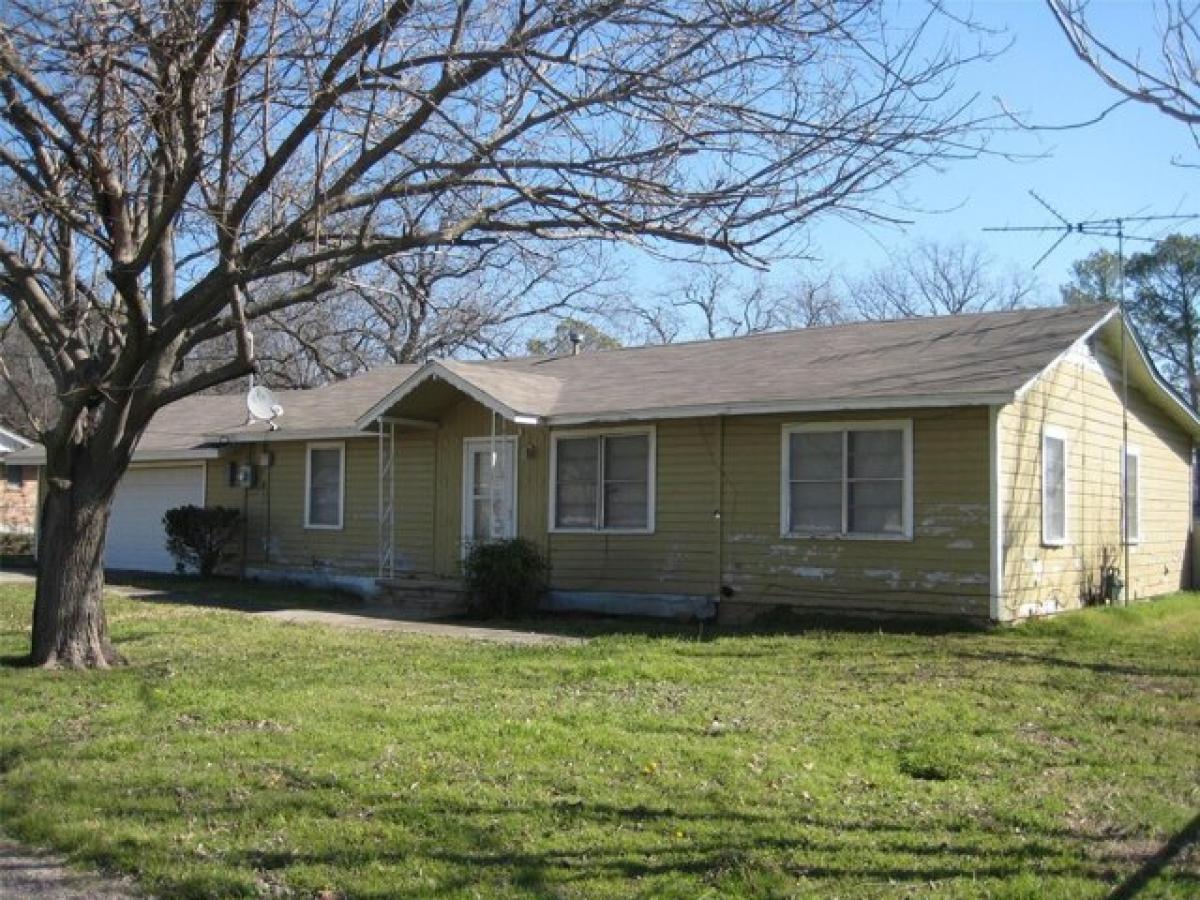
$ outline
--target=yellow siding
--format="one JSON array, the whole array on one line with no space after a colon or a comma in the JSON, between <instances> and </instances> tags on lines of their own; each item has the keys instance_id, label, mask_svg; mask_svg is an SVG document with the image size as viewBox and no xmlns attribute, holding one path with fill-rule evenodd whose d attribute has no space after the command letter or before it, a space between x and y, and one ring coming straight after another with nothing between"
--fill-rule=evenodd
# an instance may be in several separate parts
<instances>
[{"instance_id":1,"label":"yellow siding","mask_svg":"<svg viewBox=\"0 0 1200 900\"><path fill-rule=\"evenodd\" d=\"M435 536L431 524L434 515L436 459L436 435L429 431L407 431L397 434L395 449L395 563L397 572L432 573L435 547Z\"/></svg>"},{"instance_id":2,"label":"yellow siding","mask_svg":"<svg viewBox=\"0 0 1200 900\"><path fill-rule=\"evenodd\" d=\"M1123 568L1120 534L1122 416L1120 365L1102 344L1075 350L1034 385L1022 399L1005 407L999 416L1004 535L1004 584L1001 618L1009 619L1076 608L1099 583L1105 562ZM1142 394L1130 391L1129 440L1141 453L1141 542L1131 548L1131 597L1144 598L1177 589L1186 583L1185 567L1190 525L1190 437ZM1047 425L1062 429L1068 437L1067 546L1053 547L1042 544L1042 432Z\"/></svg>"},{"instance_id":3,"label":"yellow siding","mask_svg":"<svg viewBox=\"0 0 1200 900\"><path fill-rule=\"evenodd\" d=\"M306 442L279 442L235 448L209 466L208 504L240 508L247 517L246 564L253 567L266 567L299 572L373 576L377 572L378 546L377 446L374 437L345 440L345 489L342 529L308 529L304 524ZM272 466L258 468L256 487L249 489L229 487L227 469L230 460L256 461L263 449L269 449L274 459Z\"/></svg>"},{"instance_id":4,"label":"yellow siding","mask_svg":"<svg viewBox=\"0 0 1200 900\"><path fill-rule=\"evenodd\" d=\"M655 529L654 534L554 533L549 536L554 588L573 590L715 595L718 588L716 554L720 522L713 516L720 504L717 498L718 432L716 419L663 420L656 424L656 494ZM544 483L548 483L548 461L543 460ZM548 516L548 500L543 493L542 506Z\"/></svg>"},{"instance_id":5,"label":"yellow siding","mask_svg":"<svg viewBox=\"0 0 1200 900\"><path fill-rule=\"evenodd\" d=\"M780 536L781 433L785 424L846 419L842 416L759 416L670 420L656 422L656 526L653 534L548 533L550 430L496 421L497 434L517 435L518 532L543 547L552 565L552 587L563 590L717 595L723 585L734 590L722 603L723 616L752 616L779 605L838 612L870 611L984 617L988 615L988 419L986 409L917 411L852 416L854 420L912 419L914 446L914 540L881 541L786 538ZM227 487L226 459L210 468L210 503L245 504L252 523L248 563L289 569L373 575L376 563L376 442L371 438L348 442L346 526L341 533L303 529L304 444L274 444L275 464L259 487L247 492ZM476 402L465 398L445 410L435 431L402 430L397 433L396 571L458 576L461 556L463 441L492 434L492 414Z\"/></svg>"},{"instance_id":6,"label":"yellow siding","mask_svg":"<svg viewBox=\"0 0 1200 900\"><path fill-rule=\"evenodd\" d=\"M753 614L754 608L782 605L833 612L885 612L987 619L989 604L989 479L988 412L984 409L946 409L818 416L759 416L726 419L723 452L726 476L722 510L724 580L736 592L724 605L741 607L742 614ZM914 537L910 542L781 537L781 430L786 423L849 420L913 420Z\"/></svg>"}]
</instances>

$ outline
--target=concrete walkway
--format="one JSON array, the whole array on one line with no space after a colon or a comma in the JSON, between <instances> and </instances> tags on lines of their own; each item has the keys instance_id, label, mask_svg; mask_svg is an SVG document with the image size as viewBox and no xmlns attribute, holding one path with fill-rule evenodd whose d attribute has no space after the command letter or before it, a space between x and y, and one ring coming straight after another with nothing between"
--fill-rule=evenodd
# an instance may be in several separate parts
<instances>
[{"instance_id":1,"label":"concrete walkway","mask_svg":"<svg viewBox=\"0 0 1200 900\"><path fill-rule=\"evenodd\" d=\"M0 837L0 898L27 898L31 900L131 900L142 895L136 892L129 881L82 872L68 867L64 859L56 855L33 850Z\"/></svg>"},{"instance_id":2,"label":"concrete walkway","mask_svg":"<svg viewBox=\"0 0 1200 900\"><path fill-rule=\"evenodd\" d=\"M245 611L257 617L294 624L317 624L369 630L454 638L519 646L560 646L581 645L587 642L582 638L486 627L399 619L388 615L386 610L347 613L293 609L257 612Z\"/></svg>"},{"instance_id":3,"label":"concrete walkway","mask_svg":"<svg viewBox=\"0 0 1200 900\"><path fill-rule=\"evenodd\" d=\"M392 614L385 608L367 608L354 612L337 612L307 609L277 609L265 610L230 604L218 608L290 624L315 624L368 630L453 638L517 646L565 646L582 645L588 641L584 638L479 626L401 619ZM191 603L193 595L183 592L171 592L163 589L116 585L108 585L107 590L128 597L166 598L184 605ZM30 573L0 571L0 584L25 584L33 586L36 580ZM6 895L0 892L0 900Z\"/></svg>"}]
</instances>

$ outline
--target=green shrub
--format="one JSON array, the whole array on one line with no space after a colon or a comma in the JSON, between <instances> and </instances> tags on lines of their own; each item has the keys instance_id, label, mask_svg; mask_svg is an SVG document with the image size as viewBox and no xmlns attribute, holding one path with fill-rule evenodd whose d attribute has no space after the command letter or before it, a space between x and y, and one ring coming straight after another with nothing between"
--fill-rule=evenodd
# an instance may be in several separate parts
<instances>
[{"instance_id":1,"label":"green shrub","mask_svg":"<svg viewBox=\"0 0 1200 900\"><path fill-rule=\"evenodd\" d=\"M472 546L463 563L464 576L473 614L489 617L493 616L510 617L535 610L548 585L549 565L538 546L522 537L476 544Z\"/></svg>"},{"instance_id":2,"label":"green shrub","mask_svg":"<svg viewBox=\"0 0 1200 900\"><path fill-rule=\"evenodd\" d=\"M177 571L182 573L189 568L195 569L204 577L211 576L220 564L233 556L228 547L241 532L242 518L240 511L229 508L186 505L168 510L164 515L163 522L167 537L166 548L175 557Z\"/></svg>"}]
</instances>

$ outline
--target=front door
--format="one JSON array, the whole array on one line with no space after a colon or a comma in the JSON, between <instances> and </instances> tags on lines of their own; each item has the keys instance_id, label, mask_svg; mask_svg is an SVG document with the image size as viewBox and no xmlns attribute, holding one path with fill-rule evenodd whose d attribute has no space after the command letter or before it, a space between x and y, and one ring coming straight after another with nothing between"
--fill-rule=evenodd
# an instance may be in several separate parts
<instances>
[{"instance_id":1,"label":"front door","mask_svg":"<svg viewBox=\"0 0 1200 900\"><path fill-rule=\"evenodd\" d=\"M463 508L463 548L465 552L472 543L514 537L516 533L515 437L509 437L469 439L464 442Z\"/></svg>"}]
</instances>

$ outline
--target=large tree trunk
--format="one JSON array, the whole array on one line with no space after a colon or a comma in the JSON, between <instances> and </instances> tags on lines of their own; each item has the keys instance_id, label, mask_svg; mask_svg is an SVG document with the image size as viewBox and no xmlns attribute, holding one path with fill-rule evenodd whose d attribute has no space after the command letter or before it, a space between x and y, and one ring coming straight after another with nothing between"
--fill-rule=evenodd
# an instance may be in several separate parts
<instances>
[{"instance_id":1,"label":"large tree trunk","mask_svg":"<svg viewBox=\"0 0 1200 900\"><path fill-rule=\"evenodd\" d=\"M106 530L110 515L116 480L108 474L89 476L77 470L97 467L95 462L80 460L70 481L49 480L46 497L42 507L38 543L38 574L33 621L31 658L34 664L47 667L104 668L125 662L110 641L103 603L104 574L103 559Z\"/></svg>"}]
</instances>

